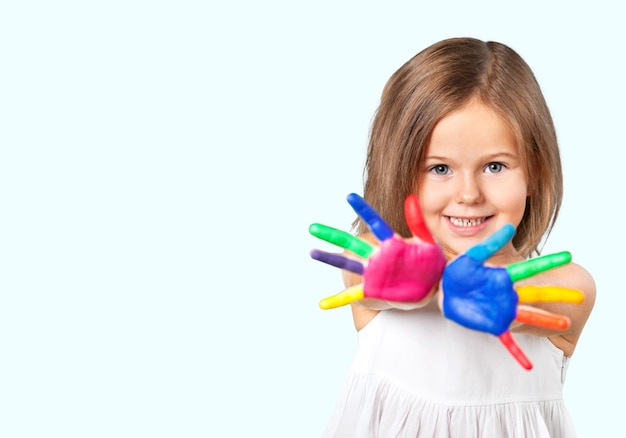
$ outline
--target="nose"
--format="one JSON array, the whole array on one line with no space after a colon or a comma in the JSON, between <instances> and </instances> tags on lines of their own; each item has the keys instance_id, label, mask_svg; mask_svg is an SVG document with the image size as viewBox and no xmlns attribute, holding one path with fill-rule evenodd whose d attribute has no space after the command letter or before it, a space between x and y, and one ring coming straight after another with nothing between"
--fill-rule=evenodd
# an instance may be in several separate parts
<instances>
[{"instance_id":1,"label":"nose","mask_svg":"<svg viewBox=\"0 0 626 438\"><path fill-rule=\"evenodd\" d=\"M480 202L483 200L482 192L479 183L473 175L466 175L459 179L459 183L457 191L456 200L458 203L467 204L472 204Z\"/></svg>"}]
</instances>

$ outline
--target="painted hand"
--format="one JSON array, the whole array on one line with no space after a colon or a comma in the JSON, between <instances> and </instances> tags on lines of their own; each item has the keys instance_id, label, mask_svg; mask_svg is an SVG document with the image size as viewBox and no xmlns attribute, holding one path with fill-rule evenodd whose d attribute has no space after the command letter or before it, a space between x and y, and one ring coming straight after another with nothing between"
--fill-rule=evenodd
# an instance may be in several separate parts
<instances>
[{"instance_id":1,"label":"painted hand","mask_svg":"<svg viewBox=\"0 0 626 438\"><path fill-rule=\"evenodd\" d=\"M572 255L568 252L555 253L502 267L485 267L484 262L492 256L511 240L515 232L514 225L507 224L484 241L467 250L464 254L449 263L444 271L442 280L443 300L442 308L444 316L470 329L488 332L498 337L513 356L526 369L531 369L532 365L510 334L509 327L514 320L523 323L560 330L569 328L570 320L565 316L534 310L525 310L518 307L518 302L525 303L555 301L575 303L581 303L584 297L581 291L553 286L519 286L514 288L513 283L550 269L569 263Z\"/></svg>"},{"instance_id":2,"label":"painted hand","mask_svg":"<svg viewBox=\"0 0 626 438\"><path fill-rule=\"evenodd\" d=\"M349 194L347 201L368 226L372 233L380 241L380 246L375 246L349 233L319 224L312 224L309 228L310 233L314 236L343 248L361 257L363 261L355 260L340 254L332 254L317 249L310 252L311 257L322 262L362 275L362 283L320 301L320 308L325 309L340 307L364 298L374 298L388 301L416 303L427 300L440 280L446 261L443 252L433 239L423 220L417 197L410 194L405 201L405 217L413 238L405 239L396 234L393 230L363 198L355 194Z\"/></svg>"}]
</instances>

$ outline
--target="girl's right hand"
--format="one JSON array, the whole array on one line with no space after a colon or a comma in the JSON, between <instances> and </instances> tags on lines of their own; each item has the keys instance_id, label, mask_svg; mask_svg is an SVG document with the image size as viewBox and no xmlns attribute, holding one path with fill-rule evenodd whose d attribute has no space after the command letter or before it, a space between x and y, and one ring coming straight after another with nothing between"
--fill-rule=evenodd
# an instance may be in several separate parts
<instances>
[{"instance_id":1,"label":"girl's right hand","mask_svg":"<svg viewBox=\"0 0 626 438\"><path fill-rule=\"evenodd\" d=\"M333 254L318 250L311 251L311 257L362 276L362 283L352 286L337 294L321 300L320 305L322 309L336 308L366 298L395 302L423 304L435 293L447 260L440 247L435 242L430 232L424 224L417 196L409 195L405 201L405 217L413 238L405 239L398 235L393 230L363 198L355 194L351 194L346 198L357 214L363 219L379 242L378 247L348 233L320 224L312 224L309 229L312 235L341 247L361 257L362 261L352 259L340 254Z\"/></svg>"}]
</instances>

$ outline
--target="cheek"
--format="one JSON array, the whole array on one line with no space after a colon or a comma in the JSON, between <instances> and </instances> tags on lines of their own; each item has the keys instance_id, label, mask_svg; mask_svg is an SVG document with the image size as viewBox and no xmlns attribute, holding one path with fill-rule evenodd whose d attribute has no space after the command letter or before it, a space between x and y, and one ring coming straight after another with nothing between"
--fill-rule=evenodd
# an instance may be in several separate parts
<instances>
[{"instance_id":1,"label":"cheek","mask_svg":"<svg viewBox=\"0 0 626 438\"><path fill-rule=\"evenodd\" d=\"M427 226L431 229L434 227L442 210L446 204L445 196L443 194L442 190L437 190L427 183L421 185L418 194L418 198L419 198L423 216Z\"/></svg>"},{"instance_id":2,"label":"cheek","mask_svg":"<svg viewBox=\"0 0 626 438\"><path fill-rule=\"evenodd\" d=\"M525 182L521 181L516 183L507 185L503 190L498 190L497 199L501 211L508 213L511 217L511 222L518 224L521 220L525 211L527 194L527 187Z\"/></svg>"}]
</instances>

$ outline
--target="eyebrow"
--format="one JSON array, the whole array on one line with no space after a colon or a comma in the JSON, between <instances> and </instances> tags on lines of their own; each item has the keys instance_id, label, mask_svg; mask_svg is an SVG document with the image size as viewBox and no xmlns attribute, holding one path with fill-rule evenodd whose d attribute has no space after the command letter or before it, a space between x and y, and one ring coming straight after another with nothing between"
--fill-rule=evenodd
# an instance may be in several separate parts
<instances>
[{"instance_id":1,"label":"eyebrow","mask_svg":"<svg viewBox=\"0 0 626 438\"><path fill-rule=\"evenodd\" d=\"M482 158L486 160L489 160L503 157L513 159L520 159L522 154L517 154L506 152L495 152L497 153L490 154ZM424 160L445 160L450 158L448 157L444 157L432 155L428 155L424 157Z\"/></svg>"}]
</instances>

